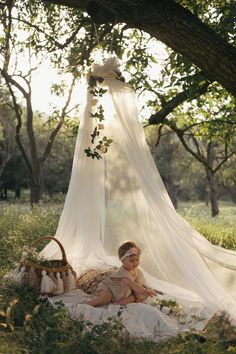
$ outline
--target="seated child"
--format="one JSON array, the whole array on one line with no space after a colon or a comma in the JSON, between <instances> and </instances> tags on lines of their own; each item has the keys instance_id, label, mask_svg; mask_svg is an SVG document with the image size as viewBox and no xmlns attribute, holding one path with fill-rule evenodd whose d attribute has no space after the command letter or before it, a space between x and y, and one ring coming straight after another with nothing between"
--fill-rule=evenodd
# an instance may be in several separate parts
<instances>
[{"instance_id":1,"label":"seated child","mask_svg":"<svg viewBox=\"0 0 236 354\"><path fill-rule=\"evenodd\" d=\"M155 296L157 293L164 294L160 292L155 290L149 290L144 287L145 280L143 274L139 268L138 269L141 251L134 242L130 241L126 241L119 247L118 252L119 258L122 263L122 265L117 271L113 272L105 279L100 283L96 291L96 297L89 301L88 304L95 307L99 306L106 305L112 302L114 304L122 304L124 305L129 303L141 301L150 296Z\"/></svg>"}]
</instances>

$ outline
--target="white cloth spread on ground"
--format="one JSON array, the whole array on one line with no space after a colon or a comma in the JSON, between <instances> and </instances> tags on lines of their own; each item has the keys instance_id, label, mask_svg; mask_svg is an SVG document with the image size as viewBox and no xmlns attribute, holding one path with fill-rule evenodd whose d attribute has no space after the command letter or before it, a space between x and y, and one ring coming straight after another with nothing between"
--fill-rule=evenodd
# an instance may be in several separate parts
<instances>
[{"instance_id":1,"label":"white cloth spread on ground","mask_svg":"<svg viewBox=\"0 0 236 354\"><path fill-rule=\"evenodd\" d=\"M120 318L131 336L141 338L151 339L157 341L161 339L167 339L173 336L176 336L179 330L177 322L153 307L142 303L134 303L122 308ZM118 312L120 312L120 306L111 304L107 306L95 308L86 304L86 302L93 296L83 292L82 290L77 289L67 293L51 298L51 302L63 301L73 318L79 318L82 314L86 320L95 324L100 324L109 320L109 318L117 316Z\"/></svg>"},{"instance_id":2,"label":"white cloth spread on ground","mask_svg":"<svg viewBox=\"0 0 236 354\"><path fill-rule=\"evenodd\" d=\"M91 323L100 324L107 321L112 317L118 316L118 312L122 312L119 318L132 337L137 337L140 341L142 338L158 341L171 338L181 332L192 329L199 331L204 329L209 319L213 318L214 312L199 302L188 304L185 300L181 313L177 315L167 315L163 313L155 307L150 305L147 303L135 303L129 304L121 308L117 305L112 304L96 308L86 304L93 296L86 293L79 289L75 289L67 293L50 298L53 304L61 300L65 305L73 318L80 318L82 316Z\"/></svg>"},{"instance_id":3,"label":"white cloth spread on ground","mask_svg":"<svg viewBox=\"0 0 236 354\"><path fill-rule=\"evenodd\" d=\"M171 297L191 308L200 307L208 318L214 313L227 312L232 320L236 321L236 252L214 246L189 225L174 209L146 143L142 125L139 121L133 89L115 78L119 64L116 58L111 58L103 65L94 65L92 75L101 77L105 80L99 84L101 88L107 91L96 105L102 104L105 118L102 134L114 141L99 161L86 156L84 150L91 145L91 134L97 122L89 114L96 112L93 93L88 93L84 109L80 118L80 125L75 150L71 179L63 210L55 236L61 241L66 251L67 257L79 274L89 268L105 270L111 266L120 266L117 256L117 248L124 240L133 240L142 249L141 264L148 286L159 289ZM42 252L48 258L60 257L54 242L50 242ZM78 312L85 313L92 312L96 315L101 309L88 309L88 305L79 305ZM131 313L133 307L140 306L140 312L147 305L139 304L127 305L127 311ZM135 311L134 316L138 316L139 310ZM114 304L107 308L112 311Z\"/></svg>"}]
</instances>

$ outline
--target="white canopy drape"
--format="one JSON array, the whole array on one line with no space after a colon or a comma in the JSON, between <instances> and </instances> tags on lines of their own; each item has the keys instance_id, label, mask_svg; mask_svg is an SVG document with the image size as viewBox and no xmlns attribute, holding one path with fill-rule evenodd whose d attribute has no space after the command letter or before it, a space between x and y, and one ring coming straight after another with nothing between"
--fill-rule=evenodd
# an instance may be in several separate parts
<instances>
[{"instance_id":1,"label":"white canopy drape","mask_svg":"<svg viewBox=\"0 0 236 354\"><path fill-rule=\"evenodd\" d=\"M103 267L118 264L117 249L120 243L126 240L133 240L143 251L141 258L141 266L151 287L157 287L167 293L189 301L202 301L217 312L226 310L236 321L236 252L212 245L194 229L175 211L147 146L142 125L139 121L133 90L123 82L114 78L114 73L117 69L117 60L111 57L103 66L95 65L91 74L105 78L101 85L107 91L100 99L105 117L103 134L114 141L100 160L87 157L84 151L91 143L91 134L96 120L90 117L90 112L94 112L93 95L88 93L84 109L80 118L80 126L77 139L70 183L64 206L55 236L60 240L65 248L68 258L78 272L90 267ZM55 243L51 242L43 251L44 255L50 258L59 257Z\"/></svg>"}]
</instances>

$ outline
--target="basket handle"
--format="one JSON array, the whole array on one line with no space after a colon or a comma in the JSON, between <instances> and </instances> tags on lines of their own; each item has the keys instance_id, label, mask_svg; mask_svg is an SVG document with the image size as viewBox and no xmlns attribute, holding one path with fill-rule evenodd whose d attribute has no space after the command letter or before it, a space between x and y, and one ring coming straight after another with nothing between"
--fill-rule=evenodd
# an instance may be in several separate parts
<instances>
[{"instance_id":1,"label":"basket handle","mask_svg":"<svg viewBox=\"0 0 236 354\"><path fill-rule=\"evenodd\" d=\"M42 241L45 240L49 240L54 241L59 245L62 255L62 261L65 261L63 262L68 263L67 260L65 250L63 246L59 240L57 238L49 236L44 236L40 238L39 238L33 242L31 247L33 248L34 247Z\"/></svg>"}]
</instances>

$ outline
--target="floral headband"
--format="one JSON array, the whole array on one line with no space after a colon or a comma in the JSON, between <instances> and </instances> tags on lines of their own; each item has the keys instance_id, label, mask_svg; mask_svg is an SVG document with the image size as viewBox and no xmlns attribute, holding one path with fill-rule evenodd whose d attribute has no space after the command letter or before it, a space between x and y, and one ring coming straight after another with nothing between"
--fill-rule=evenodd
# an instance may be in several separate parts
<instances>
[{"instance_id":1,"label":"floral headband","mask_svg":"<svg viewBox=\"0 0 236 354\"><path fill-rule=\"evenodd\" d=\"M130 248L120 259L122 262L126 257L130 256L135 255L140 255L141 253L141 249L138 247L137 246Z\"/></svg>"}]
</instances>

